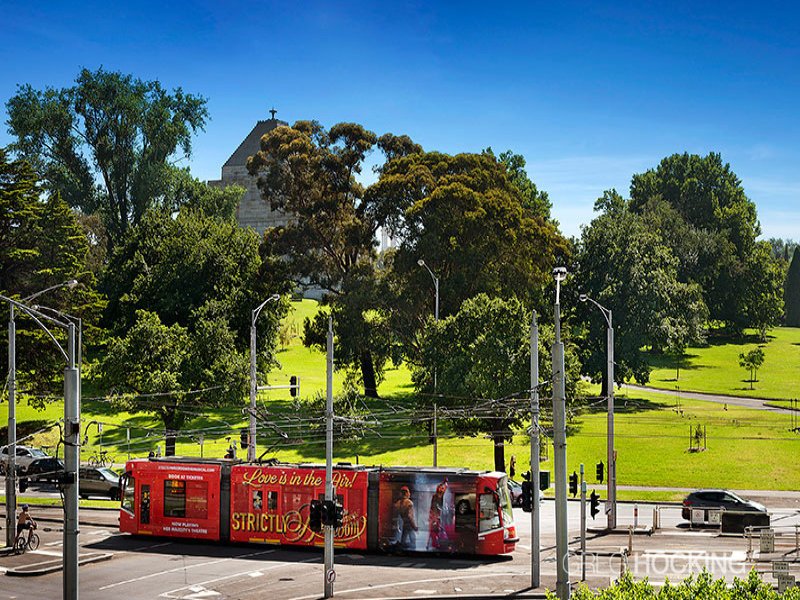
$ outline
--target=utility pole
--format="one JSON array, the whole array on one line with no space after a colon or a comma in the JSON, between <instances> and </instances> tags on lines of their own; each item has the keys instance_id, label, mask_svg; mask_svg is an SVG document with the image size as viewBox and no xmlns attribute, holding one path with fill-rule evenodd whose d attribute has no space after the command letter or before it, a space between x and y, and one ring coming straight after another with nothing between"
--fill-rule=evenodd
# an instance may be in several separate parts
<instances>
[{"instance_id":1,"label":"utility pole","mask_svg":"<svg viewBox=\"0 0 800 600\"><path fill-rule=\"evenodd\" d=\"M607 371L608 387L607 394L608 398L607 413L607 463L608 467L607 480L607 494L609 505L609 510L607 516L607 529L612 530L616 529L617 517L616 485L616 457L614 423L614 334L612 316L612 310L607 310Z\"/></svg>"},{"instance_id":2,"label":"utility pole","mask_svg":"<svg viewBox=\"0 0 800 600\"><path fill-rule=\"evenodd\" d=\"M554 308L555 339L552 350L553 398L554 456L554 470L556 501L556 568L557 580L556 591L559 600L566 600L570 597L569 578L569 560L567 506L566 437L566 411L564 357L564 348L561 338L560 311L560 285L567 275L566 267L557 267L553 272L556 284L556 296Z\"/></svg>"},{"instance_id":3,"label":"utility pole","mask_svg":"<svg viewBox=\"0 0 800 600\"><path fill-rule=\"evenodd\" d=\"M326 462L325 485L325 501L334 501L334 494L332 478L333 430L333 319L329 317L327 337L327 376L326 419ZM324 598L331 598L333 594L333 585L335 580L333 539L334 535L334 529L332 525L324 525Z\"/></svg>"},{"instance_id":4,"label":"utility pole","mask_svg":"<svg viewBox=\"0 0 800 600\"><path fill-rule=\"evenodd\" d=\"M600 310L607 322L607 427L607 498L608 508L606 512L607 518L607 529L612 530L616 528L617 516L616 487L616 455L614 437L614 337L612 311L603 306L586 294L580 294L579 299L583 302L589 301Z\"/></svg>"},{"instance_id":5,"label":"utility pole","mask_svg":"<svg viewBox=\"0 0 800 600\"><path fill-rule=\"evenodd\" d=\"M433 375L434 405L433 438L433 467L438 466L438 443L437 426L438 408L437 404L438 398L437 394L438 386L438 375L436 366L435 365ZM430 275L434 283L435 293L435 298L434 319L438 324L439 318L439 279L422 258L417 261L418 265L425 268Z\"/></svg>"},{"instance_id":6,"label":"utility pole","mask_svg":"<svg viewBox=\"0 0 800 600\"><path fill-rule=\"evenodd\" d=\"M538 328L536 311L532 316L530 343L531 362L530 366L531 374L531 427L530 434L531 438L530 449L530 478L532 498L531 521L532 540L531 545L531 588L538 588L540 584L540 523L541 519L540 508L540 458L540 443L539 420L540 410L538 394Z\"/></svg>"},{"instance_id":7,"label":"utility pole","mask_svg":"<svg viewBox=\"0 0 800 600\"><path fill-rule=\"evenodd\" d=\"M250 391L249 398L250 402L249 411L248 450L247 455L248 461L253 462L256 458L256 437L257 433L256 424L256 397L257 393L256 338L256 321L261 311L267 303L278 300L281 297L277 294L273 294L259 305L256 309L252 310L251 315L250 342Z\"/></svg>"},{"instance_id":8,"label":"utility pole","mask_svg":"<svg viewBox=\"0 0 800 600\"><path fill-rule=\"evenodd\" d=\"M77 600L79 587L78 577L79 539L78 497L79 487L78 483L80 454L80 368L75 363L76 347L75 324L69 321L67 326L68 330L67 351L68 357L67 366L65 370L64 437L65 476L66 480L64 488L64 503L65 519L63 537L63 594L64 600Z\"/></svg>"},{"instance_id":9,"label":"utility pole","mask_svg":"<svg viewBox=\"0 0 800 600\"><path fill-rule=\"evenodd\" d=\"M581 581L586 581L586 497L587 485L585 479L584 463L580 463L580 490L581 494L580 505L580 516L581 538L580 547L581 545Z\"/></svg>"},{"instance_id":10,"label":"utility pole","mask_svg":"<svg viewBox=\"0 0 800 600\"><path fill-rule=\"evenodd\" d=\"M15 540L16 524L16 386L16 356L15 341L16 337L15 320L15 306L9 302L10 312L8 327L8 370L9 374L8 385L8 398L9 402L8 413L8 452L6 468L6 546L12 548Z\"/></svg>"}]
</instances>

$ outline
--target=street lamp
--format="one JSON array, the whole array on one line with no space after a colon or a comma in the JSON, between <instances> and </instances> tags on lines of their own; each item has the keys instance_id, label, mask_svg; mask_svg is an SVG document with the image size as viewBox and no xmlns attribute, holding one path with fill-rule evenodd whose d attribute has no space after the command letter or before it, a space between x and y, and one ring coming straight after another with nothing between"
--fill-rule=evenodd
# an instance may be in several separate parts
<instances>
[{"instance_id":1,"label":"street lamp","mask_svg":"<svg viewBox=\"0 0 800 600\"><path fill-rule=\"evenodd\" d=\"M65 321L55 318L10 298L0 295L0 300L4 301L28 315L50 338L66 361L64 376L64 450L65 466L63 493L64 506L63 549L63 599L68 600L78 600L78 476L80 421L80 365L76 363L76 325L65 315L58 313ZM66 351L43 322L43 319L67 330L67 346ZM13 517L16 507L6 506L7 513ZM13 324L10 330L14 331Z\"/></svg>"},{"instance_id":2,"label":"street lamp","mask_svg":"<svg viewBox=\"0 0 800 600\"><path fill-rule=\"evenodd\" d=\"M607 463L608 467L607 482L607 494L609 505L609 511L607 515L607 527L610 531L616 528L616 516L617 511L616 500L616 453L614 447L614 334L612 316L612 311L601 305L586 294L581 294L579 297L582 302L588 301L595 305L602 313L607 323Z\"/></svg>"},{"instance_id":3,"label":"street lamp","mask_svg":"<svg viewBox=\"0 0 800 600\"><path fill-rule=\"evenodd\" d=\"M425 268L429 273L434 283L435 291L435 308L434 313L435 321L438 322L439 318L439 279L427 265L423 259L419 259L417 262L418 265ZM433 443L433 466L436 467L438 462L438 438L437 425L438 409L436 399L434 399ZM438 386L437 375L437 369L434 365L433 382L434 397L436 395Z\"/></svg>"},{"instance_id":4,"label":"street lamp","mask_svg":"<svg viewBox=\"0 0 800 600\"><path fill-rule=\"evenodd\" d=\"M250 341L250 406L248 452L248 461L254 461L256 457L256 400L257 386L256 363L256 321L263 308L270 302L279 300L280 296L277 294L273 294L252 311L251 316Z\"/></svg>"},{"instance_id":5,"label":"street lamp","mask_svg":"<svg viewBox=\"0 0 800 600\"><path fill-rule=\"evenodd\" d=\"M439 317L439 279L428 266L423 259L419 259L417 262L418 265L425 268L429 273L434 283L435 291L435 311L434 313L435 319L438 323Z\"/></svg>"},{"instance_id":6,"label":"street lamp","mask_svg":"<svg viewBox=\"0 0 800 600\"><path fill-rule=\"evenodd\" d=\"M3 297L9 304L8 341L8 388L9 392L7 461L6 469L6 545L11 547L14 541L16 528L15 524L16 514L16 384L16 335L15 312L15 301ZM46 288L24 298L21 302L27 302L55 289L63 287L73 288L78 284L77 280L73 279Z\"/></svg>"},{"instance_id":7,"label":"street lamp","mask_svg":"<svg viewBox=\"0 0 800 600\"><path fill-rule=\"evenodd\" d=\"M570 594L569 583L569 548L567 512L566 453L566 402L565 391L564 346L561 340L560 309L560 286L567 276L566 267L558 267L553 270L556 287L556 293L554 309L555 339L552 349L553 399L553 416L554 470L556 501L556 551L557 597L562 600L568 599ZM531 484L537 485L538 481Z\"/></svg>"}]
</instances>

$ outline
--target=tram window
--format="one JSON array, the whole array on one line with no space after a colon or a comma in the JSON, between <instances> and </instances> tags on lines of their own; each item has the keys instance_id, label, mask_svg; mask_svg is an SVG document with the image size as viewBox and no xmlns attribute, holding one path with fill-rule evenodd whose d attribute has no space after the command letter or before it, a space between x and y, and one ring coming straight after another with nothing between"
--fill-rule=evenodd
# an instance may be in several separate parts
<instances>
[{"instance_id":1,"label":"tram window","mask_svg":"<svg viewBox=\"0 0 800 600\"><path fill-rule=\"evenodd\" d=\"M126 475L124 478L124 488L121 506L123 509L131 513L134 513L135 499L135 478L131 475Z\"/></svg>"},{"instance_id":2,"label":"tram window","mask_svg":"<svg viewBox=\"0 0 800 600\"><path fill-rule=\"evenodd\" d=\"M258 511L262 511L263 501L263 492L260 490L253 490L252 495L252 504L253 510Z\"/></svg>"},{"instance_id":3,"label":"tram window","mask_svg":"<svg viewBox=\"0 0 800 600\"><path fill-rule=\"evenodd\" d=\"M164 517L186 517L186 481L168 479L164 481Z\"/></svg>"},{"instance_id":4,"label":"tram window","mask_svg":"<svg viewBox=\"0 0 800 600\"><path fill-rule=\"evenodd\" d=\"M479 531L482 532L489 531L500 527L500 519L494 494L482 494L479 496L480 508L480 524Z\"/></svg>"},{"instance_id":5,"label":"tram window","mask_svg":"<svg viewBox=\"0 0 800 600\"><path fill-rule=\"evenodd\" d=\"M186 483L186 506L185 517L193 519L208 519L208 483L204 481L190 481Z\"/></svg>"},{"instance_id":6,"label":"tram window","mask_svg":"<svg viewBox=\"0 0 800 600\"><path fill-rule=\"evenodd\" d=\"M278 491L267 491L267 509L271 511L276 511L278 508Z\"/></svg>"}]
</instances>

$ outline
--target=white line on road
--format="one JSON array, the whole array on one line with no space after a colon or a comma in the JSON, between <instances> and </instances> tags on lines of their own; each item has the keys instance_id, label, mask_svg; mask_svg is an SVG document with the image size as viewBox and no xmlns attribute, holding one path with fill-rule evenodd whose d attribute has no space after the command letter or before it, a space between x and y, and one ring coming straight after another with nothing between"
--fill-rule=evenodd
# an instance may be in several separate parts
<instances>
[{"instance_id":1,"label":"white line on road","mask_svg":"<svg viewBox=\"0 0 800 600\"><path fill-rule=\"evenodd\" d=\"M358 593L364 591L370 591L384 588L397 587L430 583L459 580L478 579L490 577L508 577L513 573L509 572L503 572L501 573L489 573L477 575L450 576L439 578L422 579L411 581L400 581L384 584L361 587L362 588L341 589L336 592L339 594L343 594ZM319 593L311 595L293 598L292 600L314 600L319 598Z\"/></svg>"},{"instance_id":2,"label":"white line on road","mask_svg":"<svg viewBox=\"0 0 800 600\"><path fill-rule=\"evenodd\" d=\"M263 575L263 572L283 567L302 563L319 562L319 556L314 558L304 559L299 561L289 562L283 562L272 565L268 567L263 567L256 570L249 570L197 583L172 590L163 593L158 597L174 599L178 597L172 595L196 586L204 586L228 579L244 576L256 577Z\"/></svg>"},{"instance_id":3,"label":"white line on road","mask_svg":"<svg viewBox=\"0 0 800 600\"><path fill-rule=\"evenodd\" d=\"M97 588L101 591L123 585L157 577L165 574L192 569L200 567L207 566L241 558L247 558L272 553L276 551L273 549L263 551L239 555L191 565L179 567L170 570L162 571L123 581L111 584Z\"/></svg>"}]
</instances>

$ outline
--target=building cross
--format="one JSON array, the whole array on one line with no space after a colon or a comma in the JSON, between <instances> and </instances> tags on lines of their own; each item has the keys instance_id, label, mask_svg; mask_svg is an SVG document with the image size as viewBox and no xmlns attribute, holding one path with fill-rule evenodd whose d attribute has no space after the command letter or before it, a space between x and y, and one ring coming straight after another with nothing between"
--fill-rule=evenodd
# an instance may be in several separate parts
<instances>
[{"instance_id":1,"label":"building cross","mask_svg":"<svg viewBox=\"0 0 800 600\"><path fill-rule=\"evenodd\" d=\"M273 108L268 112L270 112L272 120L276 119L275 118L275 114L277 113L277 110Z\"/></svg>"}]
</instances>

